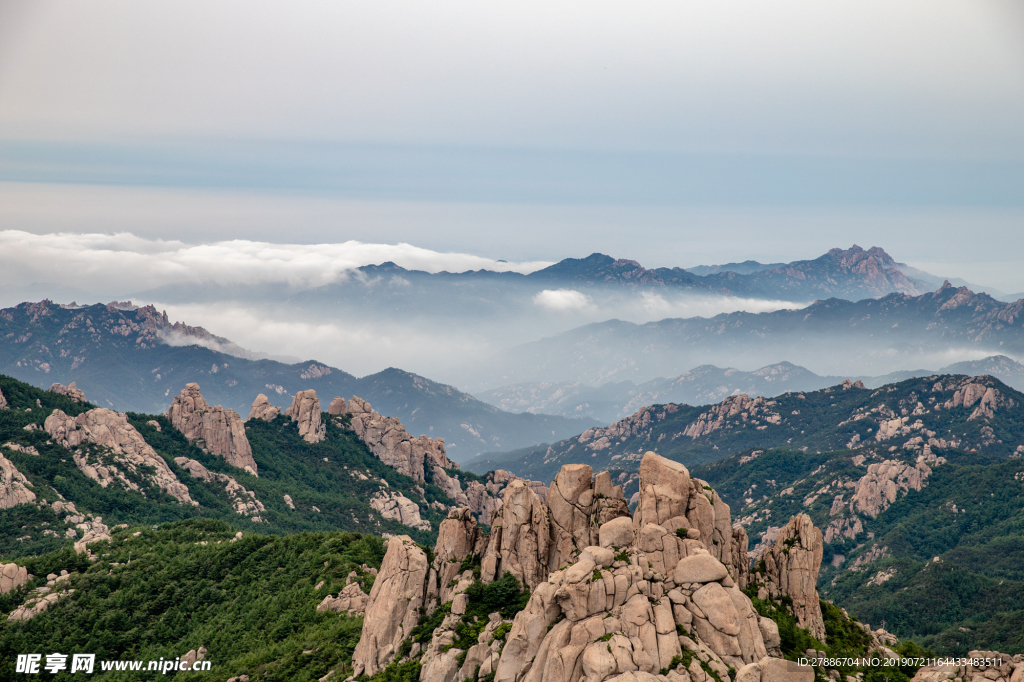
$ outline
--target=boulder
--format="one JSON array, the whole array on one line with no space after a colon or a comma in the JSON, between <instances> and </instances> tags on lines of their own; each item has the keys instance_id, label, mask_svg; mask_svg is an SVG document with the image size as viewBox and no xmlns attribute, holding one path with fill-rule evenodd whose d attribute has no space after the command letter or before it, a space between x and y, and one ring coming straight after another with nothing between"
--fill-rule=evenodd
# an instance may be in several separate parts
<instances>
[{"instance_id":1,"label":"boulder","mask_svg":"<svg viewBox=\"0 0 1024 682\"><path fill-rule=\"evenodd\" d=\"M24 475L19 472L12 462L0 454L0 509L10 508L20 504L26 504L34 502L36 498L35 493L30 490L31 484Z\"/></svg>"},{"instance_id":2,"label":"boulder","mask_svg":"<svg viewBox=\"0 0 1024 682\"><path fill-rule=\"evenodd\" d=\"M72 382L67 387L59 383L52 384L48 391L54 393L64 395L74 402L85 402L86 400L84 392L78 389L76 382Z\"/></svg>"},{"instance_id":3,"label":"boulder","mask_svg":"<svg viewBox=\"0 0 1024 682\"><path fill-rule=\"evenodd\" d=\"M328 414L334 416L345 415L348 411L346 401L340 397L335 397L330 403L327 410Z\"/></svg>"},{"instance_id":4,"label":"boulder","mask_svg":"<svg viewBox=\"0 0 1024 682\"><path fill-rule=\"evenodd\" d=\"M26 568L15 563L0 564L0 594L6 594L27 583L29 579L29 575Z\"/></svg>"},{"instance_id":5,"label":"boulder","mask_svg":"<svg viewBox=\"0 0 1024 682\"><path fill-rule=\"evenodd\" d=\"M648 451L643 457L639 470L639 501L633 518L634 528L639 529L650 523L660 525L672 518L686 516L691 489L689 472L684 465Z\"/></svg>"},{"instance_id":6,"label":"boulder","mask_svg":"<svg viewBox=\"0 0 1024 682\"><path fill-rule=\"evenodd\" d=\"M774 545L762 555L766 571L766 586L769 596L775 600L783 596L792 598L793 612L799 626L805 628L820 641L825 642L826 635L816 585L823 554L823 540L821 531L814 526L810 517L805 514L797 514L780 531Z\"/></svg>"},{"instance_id":7,"label":"boulder","mask_svg":"<svg viewBox=\"0 0 1024 682\"><path fill-rule=\"evenodd\" d=\"M395 491L385 491L381 490L373 495L369 500L370 507L379 513L383 518L396 521L412 528L429 531L431 527L430 522L421 518L419 508L414 502Z\"/></svg>"},{"instance_id":8,"label":"boulder","mask_svg":"<svg viewBox=\"0 0 1024 682\"><path fill-rule=\"evenodd\" d=\"M673 580L678 584L719 582L725 579L728 575L726 568L723 564L709 554L696 554L680 559L673 572Z\"/></svg>"},{"instance_id":9,"label":"boulder","mask_svg":"<svg viewBox=\"0 0 1024 682\"><path fill-rule=\"evenodd\" d=\"M369 598L361 589L358 583L353 582L348 584L335 598L328 594L317 607L317 611L345 612L355 616L364 615Z\"/></svg>"},{"instance_id":10,"label":"boulder","mask_svg":"<svg viewBox=\"0 0 1024 682\"><path fill-rule=\"evenodd\" d=\"M257 469L241 418L233 409L224 409L220 406L210 406L200 393L200 385L190 382L173 401L168 410L168 418L172 425L191 441L195 442L212 454L222 457L230 464L256 475Z\"/></svg>"},{"instance_id":11,"label":"boulder","mask_svg":"<svg viewBox=\"0 0 1024 682\"><path fill-rule=\"evenodd\" d=\"M285 411L285 415L289 417L298 424L299 435L308 443L316 443L326 439L326 427L322 422L320 403L315 390L311 389L297 392L294 396L292 406Z\"/></svg>"},{"instance_id":12,"label":"boulder","mask_svg":"<svg viewBox=\"0 0 1024 682\"><path fill-rule=\"evenodd\" d=\"M631 546L634 539L633 520L627 516L617 518L602 524L599 529L599 538L600 546L605 547L614 547L619 548Z\"/></svg>"},{"instance_id":13,"label":"boulder","mask_svg":"<svg viewBox=\"0 0 1024 682\"><path fill-rule=\"evenodd\" d=\"M425 552L408 536L393 536L388 543L388 548L370 594L366 609L361 636L353 654L352 662L355 676L363 675L372 676L387 665L394 656L403 641L417 624L421 608L424 604L425 590L430 569Z\"/></svg>"},{"instance_id":14,"label":"boulder","mask_svg":"<svg viewBox=\"0 0 1024 682\"><path fill-rule=\"evenodd\" d=\"M260 419L266 421L273 421L280 413L280 409L270 403L269 399L266 395L261 393L257 396L252 405L248 419Z\"/></svg>"},{"instance_id":15,"label":"boulder","mask_svg":"<svg viewBox=\"0 0 1024 682\"><path fill-rule=\"evenodd\" d=\"M182 503L197 505L191 498L187 487L179 481L164 459L160 457L128 421L126 415L104 408L95 408L72 418L60 410L54 410L44 423L44 428L54 441L73 452L72 456L77 466L86 476L95 480L105 487L115 482L126 489L138 491L140 487L126 476L124 470L147 479ZM92 460L80 452L80 446L91 443L100 447L92 452Z\"/></svg>"}]
</instances>

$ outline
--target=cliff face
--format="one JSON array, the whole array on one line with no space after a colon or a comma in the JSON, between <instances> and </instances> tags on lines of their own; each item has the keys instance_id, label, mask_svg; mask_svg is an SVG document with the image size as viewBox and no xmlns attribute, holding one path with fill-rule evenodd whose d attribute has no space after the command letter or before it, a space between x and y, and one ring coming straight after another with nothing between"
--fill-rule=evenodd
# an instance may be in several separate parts
<instances>
[{"instance_id":1,"label":"cliff face","mask_svg":"<svg viewBox=\"0 0 1024 682\"><path fill-rule=\"evenodd\" d=\"M407 537L393 537L367 606L362 635L353 660L356 675L373 675L397 659L420 661L420 680L449 682L493 676L494 682L598 682L705 681L707 669L726 680L731 667L740 680L813 680L813 670L768 655L779 646L775 624L760 617L740 588L749 580L745 534L732 528L728 506L679 464L647 452L642 461L638 511L631 517L620 487L613 486L606 471L595 478L589 465L563 466L543 501L523 479L512 480L506 487L489 536L481 534L467 509L453 511L441 525L433 561ZM511 619L493 612L487 621L474 620L481 634L473 641L460 640L462 617L474 604L467 593L475 574L462 568L478 559L481 583L492 584L513 576L531 589L527 605ZM412 636L421 614L438 623L429 638Z\"/></svg>"},{"instance_id":2,"label":"cliff face","mask_svg":"<svg viewBox=\"0 0 1024 682\"><path fill-rule=\"evenodd\" d=\"M190 440L198 443L210 453L223 457L228 463L257 475L257 466L240 417L233 409L224 409L220 406L210 406L200 392L200 386L196 383L189 383L173 401L168 410L167 416L172 425Z\"/></svg>"}]
</instances>

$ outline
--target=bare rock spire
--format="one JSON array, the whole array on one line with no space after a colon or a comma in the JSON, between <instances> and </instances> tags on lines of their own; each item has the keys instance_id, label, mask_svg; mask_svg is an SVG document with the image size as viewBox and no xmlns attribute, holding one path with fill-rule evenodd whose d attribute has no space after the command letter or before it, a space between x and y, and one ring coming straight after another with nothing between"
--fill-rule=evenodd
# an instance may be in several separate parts
<instances>
[{"instance_id":1,"label":"bare rock spire","mask_svg":"<svg viewBox=\"0 0 1024 682\"><path fill-rule=\"evenodd\" d=\"M195 442L212 454L223 457L229 464L257 475L257 466L245 433L245 427L239 415L232 409L225 409L220 406L210 406L200 393L200 386L196 383L189 383L173 401L168 410L168 418L172 425L190 440Z\"/></svg>"},{"instance_id":2,"label":"bare rock spire","mask_svg":"<svg viewBox=\"0 0 1024 682\"><path fill-rule=\"evenodd\" d=\"M320 402L315 391L311 389L298 392L294 397L292 406L285 411L285 415L289 417L298 424L299 434L307 443L315 443L323 441L326 437L326 425L322 423Z\"/></svg>"},{"instance_id":3,"label":"bare rock spire","mask_svg":"<svg viewBox=\"0 0 1024 682\"><path fill-rule=\"evenodd\" d=\"M797 514L780 531L774 545L763 555L766 573L766 586L769 594L774 600L784 595L792 599L793 613L799 626L806 629L820 641L825 642L826 636L816 585L823 554L822 534L807 514Z\"/></svg>"}]
</instances>

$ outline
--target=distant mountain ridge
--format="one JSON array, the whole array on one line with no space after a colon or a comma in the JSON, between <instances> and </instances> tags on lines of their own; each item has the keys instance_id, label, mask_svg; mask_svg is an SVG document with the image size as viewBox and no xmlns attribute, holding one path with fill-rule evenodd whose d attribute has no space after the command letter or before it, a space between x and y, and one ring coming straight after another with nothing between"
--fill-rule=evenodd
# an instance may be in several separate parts
<instances>
[{"instance_id":1,"label":"distant mountain ridge","mask_svg":"<svg viewBox=\"0 0 1024 682\"><path fill-rule=\"evenodd\" d=\"M324 398L361 396L379 411L400 418L411 431L445 439L452 457L460 460L475 453L569 435L595 422L532 414L512 415L449 386L393 368L362 378L312 360L291 365L268 359L253 360L219 351L234 344L201 328L171 322L152 306L137 307L126 303L86 306L63 306L44 301L0 310L0 372L44 388L53 383L77 383L92 403L115 409L155 413L165 412L172 399L188 382L199 382L210 403L232 408L244 417L258 394L265 394L280 407L287 407L298 391L313 388ZM196 342L192 345L167 345L165 338L173 333L178 344Z\"/></svg>"},{"instance_id":2,"label":"distant mountain ridge","mask_svg":"<svg viewBox=\"0 0 1024 682\"><path fill-rule=\"evenodd\" d=\"M1024 365L1006 356L996 355L985 359L955 363L936 370L921 369L900 371L881 376L822 376L789 362L779 362L750 372L704 364L674 378L661 378L638 384L628 381L592 386L579 382L539 383L514 384L475 394L477 398L508 411L519 412L524 411L566 416L583 416L607 423L633 413L645 405L668 403L682 403L695 405L715 403L731 395L742 394L771 397L793 391L812 391L838 384L843 380L860 381L871 388L911 378L941 374L992 375L1017 390L1024 390Z\"/></svg>"},{"instance_id":3,"label":"distant mountain ridge","mask_svg":"<svg viewBox=\"0 0 1024 682\"><path fill-rule=\"evenodd\" d=\"M592 384L626 380L639 381L680 374L700 364L731 364L741 358L749 363L770 363L779 357L789 357L803 364L814 363L836 373L865 374L877 366L916 363L920 355L941 355L952 349L1024 356L1024 299L1009 304L962 287L956 289L947 282L938 290L917 296L897 293L878 298L853 302L835 298L817 301L805 308L759 313L735 312L704 318L667 319L642 325L616 320L587 325L548 338L514 347L495 356L489 368L490 376L503 378L505 383L577 381Z\"/></svg>"},{"instance_id":4,"label":"distant mountain ridge","mask_svg":"<svg viewBox=\"0 0 1024 682\"><path fill-rule=\"evenodd\" d=\"M574 461L625 472L632 482L641 455L649 450L691 466L714 462L737 452L754 448L789 448L813 453L878 446L889 450L954 449L983 452L996 457L1024 456L1024 394L989 376L932 375L870 389L851 381L816 391L786 393L773 398L732 396L716 404L700 406L659 404L643 407L634 414L602 428L590 429L573 438L505 453L492 453L464 463L463 468L479 472L501 467L523 477L543 480L564 464Z\"/></svg>"}]
</instances>

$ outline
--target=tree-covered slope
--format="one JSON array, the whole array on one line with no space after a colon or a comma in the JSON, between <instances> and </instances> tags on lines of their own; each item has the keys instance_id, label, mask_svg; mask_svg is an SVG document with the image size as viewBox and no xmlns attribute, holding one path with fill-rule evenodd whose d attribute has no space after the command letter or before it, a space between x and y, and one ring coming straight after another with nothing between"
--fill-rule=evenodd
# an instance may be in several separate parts
<instances>
[{"instance_id":1,"label":"tree-covered slope","mask_svg":"<svg viewBox=\"0 0 1024 682\"><path fill-rule=\"evenodd\" d=\"M198 505L183 504L141 476L135 479L139 491L114 484L105 487L85 475L75 461L73 452L52 440L42 427L46 418L57 408L73 417L93 407L0 375L0 390L7 399L8 409L0 410L0 454L25 476L36 499L33 504L19 504L0 511L0 555L14 556L52 550L83 537L84 531L53 510L55 501L72 502L81 514L99 517L107 527L128 523L158 524L193 518L217 519L251 532L280 534L304 531L346 531L406 533L423 542L431 541L448 507L454 504L439 487L429 483L419 483L383 463L341 421L325 418L326 440L311 445L299 437L296 423L281 415L271 422L250 419L245 428L259 472L258 478L191 444L161 415L128 414L128 421L164 461ZM398 492L419 506L421 517L431 523L431 530L415 529L383 517L369 505L372 494ZM266 510L254 515L240 515L224 482L200 480L174 460L184 457L199 462L211 473L229 476L257 499Z\"/></svg>"},{"instance_id":2,"label":"tree-covered slope","mask_svg":"<svg viewBox=\"0 0 1024 682\"><path fill-rule=\"evenodd\" d=\"M96 562L67 549L18 560L37 578L29 584L0 598L0 612L7 614L25 601L30 591L47 583L45 575L68 570L70 577L58 583L64 595L48 610L24 622L0 617L0 679L16 679L15 664L18 654L50 654L95 653L96 667L91 679L118 680L153 679L154 672L101 672L100 661L154 660L176 658L205 646L211 666L209 672L177 673L176 679L222 680L245 673L255 678L300 682L319 679L333 669L343 671L361 634L362 618L315 608L326 595L341 591L350 572L357 571L362 588L368 592L375 576L361 567L378 568L386 550L379 536L332 532L294 534L283 537L247 534L236 540L233 526L209 519L193 519L158 526L132 526L115 532L112 539L92 546ZM77 679L83 676L65 671L48 679Z\"/></svg>"},{"instance_id":3,"label":"tree-covered slope","mask_svg":"<svg viewBox=\"0 0 1024 682\"><path fill-rule=\"evenodd\" d=\"M707 480L727 502L755 545L796 513L807 513L825 533L825 550L818 588L823 595L866 621L939 651L963 654L972 649L1024 652L1021 624L1024 620L1024 459L953 450L934 450L928 459L919 451L901 449L894 453L881 447L816 454L786 449L748 451L693 470L693 474Z\"/></svg>"}]
</instances>

